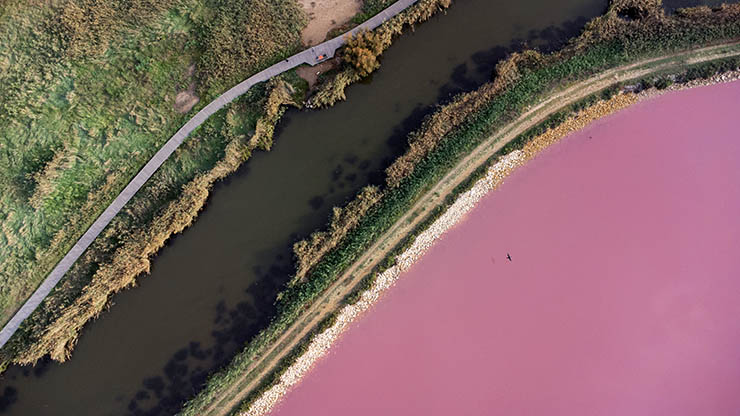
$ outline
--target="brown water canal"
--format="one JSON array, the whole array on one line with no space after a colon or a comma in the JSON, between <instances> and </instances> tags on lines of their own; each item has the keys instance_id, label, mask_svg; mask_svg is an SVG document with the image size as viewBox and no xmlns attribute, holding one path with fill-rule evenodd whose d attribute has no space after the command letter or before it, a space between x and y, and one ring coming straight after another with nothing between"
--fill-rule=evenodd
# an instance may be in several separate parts
<instances>
[{"instance_id":1,"label":"brown water canal","mask_svg":"<svg viewBox=\"0 0 740 416\"><path fill-rule=\"evenodd\" d=\"M522 0L518 1L456 0L446 15L440 15L399 39L383 57L382 67L367 82L350 87L347 101L324 111L290 111L280 125L272 152L256 154L238 173L216 187L205 211L194 226L172 240L154 261L151 276L143 277L138 288L116 295L112 309L86 328L69 363L42 363L33 368L13 367L0 380L0 408L8 415L171 415L202 385L208 373L227 362L240 347L268 321L275 296L292 272L290 247L292 243L326 222L332 206L342 204L369 180L377 182L389 161L402 150L406 135L439 102L458 92L473 89L489 79L496 61L524 42L531 46L554 46L577 33L586 20L603 12L608 0Z\"/></svg>"}]
</instances>

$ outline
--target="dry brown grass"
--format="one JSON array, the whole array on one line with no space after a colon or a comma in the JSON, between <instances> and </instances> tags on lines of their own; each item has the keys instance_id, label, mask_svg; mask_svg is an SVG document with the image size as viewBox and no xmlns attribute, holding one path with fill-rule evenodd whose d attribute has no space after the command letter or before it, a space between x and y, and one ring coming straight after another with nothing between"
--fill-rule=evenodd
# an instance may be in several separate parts
<instances>
[{"instance_id":1,"label":"dry brown grass","mask_svg":"<svg viewBox=\"0 0 740 416\"><path fill-rule=\"evenodd\" d=\"M271 92L266 101L263 111L263 115L258 119L255 133L249 142L250 149L259 149L269 151L272 145L275 126L285 111L288 104L297 107L301 105L295 102L292 96L295 92L292 86L286 82L280 79L273 79L269 81Z\"/></svg>"},{"instance_id":2,"label":"dry brown grass","mask_svg":"<svg viewBox=\"0 0 740 416\"><path fill-rule=\"evenodd\" d=\"M110 42L122 28L125 24L150 18L153 14L160 13L170 7L175 2L171 0L154 1L150 0L68 0L59 5L57 24L65 43L67 54L71 57L83 57L99 56L106 52Z\"/></svg>"},{"instance_id":3,"label":"dry brown grass","mask_svg":"<svg viewBox=\"0 0 740 416\"><path fill-rule=\"evenodd\" d=\"M625 108L639 101L641 97L633 93L620 93L607 100L597 102L569 117L563 122L554 127L549 129L525 144L521 150L524 156L524 163L534 158L545 149L572 133L579 131L583 129L593 122Z\"/></svg>"},{"instance_id":4,"label":"dry brown grass","mask_svg":"<svg viewBox=\"0 0 740 416\"><path fill-rule=\"evenodd\" d=\"M345 67L328 79L320 83L317 88L307 102L305 107L312 108L321 108L331 106L338 102L346 99L345 90L348 86L355 82L359 81L363 77L352 67Z\"/></svg>"},{"instance_id":5,"label":"dry brown grass","mask_svg":"<svg viewBox=\"0 0 740 416\"><path fill-rule=\"evenodd\" d=\"M355 198L343 208L334 207L328 230L315 232L308 238L295 243L293 248L296 262L296 272L292 284L303 279L307 273L322 257L325 253L334 248L349 231L353 229L370 208L378 202L382 194L378 188L373 186L367 186L361 190Z\"/></svg>"},{"instance_id":6,"label":"dry brown grass","mask_svg":"<svg viewBox=\"0 0 740 416\"><path fill-rule=\"evenodd\" d=\"M0 208L0 320L7 321L107 205L159 148L188 119L177 112L197 109L227 88L299 49L305 16L295 0L11 0L0 3ZM133 281L132 275L148 270L147 259L168 235L185 227L202 204L201 191L229 165L232 149L246 147L259 122L259 138L254 147L270 148L273 124L282 112L276 107L271 113L265 105L267 91L262 84L243 96L238 114L230 109L216 114L163 165L84 254L47 299L24 324L0 354L2 360L12 360L18 353L25 362L39 358L47 347L56 359L65 357L82 322L97 315L113 293ZM147 245L131 242L137 238L152 240ZM173 204L183 203L181 212L172 211ZM69 310L77 305L83 309L73 313Z\"/></svg>"}]
</instances>

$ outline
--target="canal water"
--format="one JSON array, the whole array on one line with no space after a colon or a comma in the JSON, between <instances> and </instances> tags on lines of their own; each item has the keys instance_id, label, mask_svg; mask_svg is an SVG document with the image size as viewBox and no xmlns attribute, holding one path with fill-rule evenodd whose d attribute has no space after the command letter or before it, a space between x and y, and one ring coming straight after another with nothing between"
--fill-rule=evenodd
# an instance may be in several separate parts
<instances>
[{"instance_id":1,"label":"canal water","mask_svg":"<svg viewBox=\"0 0 740 416\"><path fill-rule=\"evenodd\" d=\"M85 328L70 362L60 364L45 362L33 367L12 367L0 379L0 413L19 415L171 415L202 385L208 373L228 362L235 352L265 325L273 311L274 297L292 273L291 244L327 222L332 207L347 201L364 183L382 181L382 169L403 150L405 138L435 106L459 92L472 90L489 79L496 62L509 52L522 46L554 47L579 32L585 21L604 12L608 0L516 1L456 0L448 12L416 27L414 31L401 37L382 57L382 66L368 81L348 88L347 101L322 111L289 111L279 127L272 152L255 154L234 176L216 186L207 206L193 227L171 240L155 259L150 276L142 277L138 288L115 295L113 308Z\"/></svg>"}]
</instances>

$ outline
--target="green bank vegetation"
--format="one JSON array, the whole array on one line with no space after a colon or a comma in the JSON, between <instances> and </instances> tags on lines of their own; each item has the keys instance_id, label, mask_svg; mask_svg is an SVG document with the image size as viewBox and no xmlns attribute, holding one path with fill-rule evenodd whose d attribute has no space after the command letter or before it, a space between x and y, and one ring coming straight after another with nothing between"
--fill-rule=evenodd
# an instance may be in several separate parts
<instances>
[{"instance_id":1,"label":"green bank vegetation","mask_svg":"<svg viewBox=\"0 0 740 416\"><path fill-rule=\"evenodd\" d=\"M352 18L352 23L359 24L367 20L380 12L394 3L395 0L364 0L360 11L357 15Z\"/></svg>"},{"instance_id":2,"label":"green bank vegetation","mask_svg":"<svg viewBox=\"0 0 740 416\"><path fill-rule=\"evenodd\" d=\"M336 224L337 216L330 222L329 229L296 245L297 277L278 297L277 312L270 325L251 341L232 363L211 378L203 391L185 407L184 415L195 415L228 391L229 387L244 381L245 371L257 374L263 364L260 360L280 357L282 345L290 345L287 339L264 359L263 354L276 340L303 317L303 312L353 264L385 232L464 157L489 137L550 95L601 72L635 62L656 58L654 69L672 54L713 44L731 44L730 50L737 56L740 52L737 42L740 38L740 4L716 8L700 7L681 10L671 16L663 13L660 0L613 0L604 15L589 22L581 35L570 42L560 51L545 55L532 51L516 54L497 66L493 81L476 91L462 95L427 119L418 131L409 136L409 151L388 168L386 186L372 191L376 202L370 207L355 201L346 206L341 224ZM521 146L529 140L563 121L569 115L601 98L606 99L622 89L613 84L601 92L550 115L548 119L515 138L447 196L445 203L430 212L425 218L345 299L346 303L356 302L361 291L370 287L377 273L394 264L395 256L411 244L413 237L428 227L461 192L469 188L497 158ZM707 63L692 65L671 61L670 70L646 69L650 75L634 82L644 87L655 85L663 88L674 79L686 80L738 68L738 59L734 57L712 59ZM289 354L273 366L269 378L263 380L242 405L241 410L246 410L252 399L273 384L298 355ZM332 241L325 250L308 250L314 241ZM310 340L310 336L297 343L296 351L302 351ZM333 89L334 98L340 96L341 85ZM348 220L353 204L357 209L352 220ZM355 67L341 69L347 74L359 69ZM358 199L367 200L361 193Z\"/></svg>"},{"instance_id":3,"label":"green bank vegetation","mask_svg":"<svg viewBox=\"0 0 740 416\"><path fill-rule=\"evenodd\" d=\"M408 150L387 169L387 181L379 204L368 211L343 241L344 249L338 248L323 258L309 274L316 281L331 280L332 272L346 267L357 254L353 248L365 247L403 213L423 190L427 189L464 155L492 133L494 124L500 125L520 115L522 110L558 87L590 76L598 72L637 60L740 36L740 9L736 6L726 6L714 10L704 7L680 11L672 16L665 16L658 1L615 1L605 15L589 23L581 36L573 41L561 51L547 56L531 51L515 54L497 66L495 79L474 92L458 96L450 103L424 121L420 129L410 135ZM311 296L311 286L290 288L281 298L294 297L298 303ZM645 16L640 19L625 19L624 13L633 14L632 7ZM295 250L298 265L307 263L303 250ZM671 78L661 77L656 81L661 88ZM699 69L692 69L690 76L697 76ZM704 71L712 71L712 63Z\"/></svg>"},{"instance_id":4,"label":"green bank vegetation","mask_svg":"<svg viewBox=\"0 0 740 416\"><path fill-rule=\"evenodd\" d=\"M371 288L380 274L396 264L396 258L409 248L417 237L434 223L455 201L463 193L469 190L479 180L485 176L489 168L500 160L504 155L522 148L526 143L563 123L571 116L601 100L608 100L623 89L618 86L612 86L573 104L564 109L553 114L544 121L515 138L483 164L446 196L444 202L428 213L422 222L385 256L382 262L376 264L372 271L363 278L343 300L343 305L351 305L359 301L363 293ZM250 391L240 406L238 411L247 411L252 402L278 382L280 377L307 350L314 337L334 325L339 308L329 315L310 331L269 373L254 390ZM658 88L663 89L672 84L674 79L683 82L709 78L717 74L740 69L740 58L734 57L695 65L682 72L676 73L669 71L659 76L633 80L634 85L640 89ZM329 225L333 226L334 216Z\"/></svg>"}]
</instances>

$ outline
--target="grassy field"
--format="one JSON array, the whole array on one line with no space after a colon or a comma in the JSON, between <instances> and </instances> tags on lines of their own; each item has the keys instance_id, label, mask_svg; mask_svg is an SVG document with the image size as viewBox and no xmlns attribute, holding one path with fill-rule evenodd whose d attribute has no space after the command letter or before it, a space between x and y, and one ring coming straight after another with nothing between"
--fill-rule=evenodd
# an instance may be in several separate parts
<instances>
[{"instance_id":1,"label":"grassy field","mask_svg":"<svg viewBox=\"0 0 740 416\"><path fill-rule=\"evenodd\" d=\"M230 385L257 386L246 388L248 400L271 385L296 356L292 351L302 351L310 338L296 337L311 330L305 323L320 318L313 306L326 302L327 287L337 288L345 274L386 232L408 214L413 206L463 159L486 140L533 108L555 96L566 87L615 68L641 62L647 78L630 80L638 85L663 87L676 79L690 79L736 68L740 64L737 44L727 48L731 59L720 56L702 56L708 63L696 66L670 58L673 54L717 43L730 43L740 38L740 5L726 6L718 9L700 8L680 11L670 17L664 14L659 0L614 0L605 15L590 22L579 37L570 42L563 50L547 55L532 52L516 55L498 66L494 81L479 90L458 98L425 121L420 130L410 136L410 150L389 171L387 185L378 191L382 194L371 207L361 204L362 210L350 227L342 228L343 236L332 234L332 240L337 241L330 250L320 250L319 259L302 259L302 250L311 240L297 246L298 265L312 264L308 270L298 269L304 278L294 281L279 297L277 314L268 328L248 344L229 366L213 377L202 394L188 405L185 414L196 414L217 398L239 396ZM584 101L579 101L515 137L501 150L504 154L521 145L545 129L560 122L568 114L596 98L591 96ZM618 85L610 85L615 81L603 81L606 89L599 93L606 98L620 89ZM444 205L432 211L426 222L419 219L418 232L444 209ZM375 272L393 264L393 255L388 255L384 263L376 263ZM451 197L466 187L464 182L451 193ZM359 288L367 287L372 280L372 273ZM411 240L407 238L399 243L396 252ZM452 123L440 130L440 119ZM348 303L356 299L355 295L347 298Z\"/></svg>"},{"instance_id":2,"label":"grassy field","mask_svg":"<svg viewBox=\"0 0 740 416\"><path fill-rule=\"evenodd\" d=\"M70 0L32 1L7 0L0 7L0 284L0 322L5 322L97 216L150 157L193 113L220 93L255 72L301 49L300 32L307 21L300 6L293 0ZM64 331L76 331L87 318L98 315L112 290L133 284L130 271L147 271L149 258L171 233L183 229L200 208L211 183L234 170L254 149L269 149L272 128L282 112L280 106L305 93L305 83L291 72L280 81L258 86L207 122L178 150L91 247L60 286L3 351L3 358L29 363L50 351L59 360L67 356L72 338L56 343L48 340L48 326L64 315ZM190 111L174 102L178 93L198 102ZM86 307L73 308L75 302Z\"/></svg>"}]
</instances>

